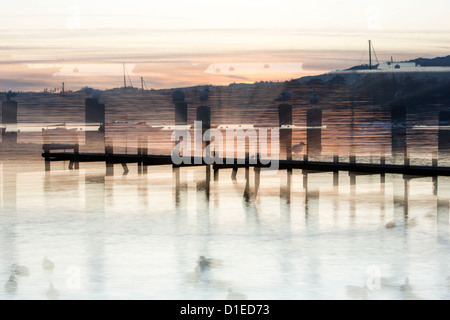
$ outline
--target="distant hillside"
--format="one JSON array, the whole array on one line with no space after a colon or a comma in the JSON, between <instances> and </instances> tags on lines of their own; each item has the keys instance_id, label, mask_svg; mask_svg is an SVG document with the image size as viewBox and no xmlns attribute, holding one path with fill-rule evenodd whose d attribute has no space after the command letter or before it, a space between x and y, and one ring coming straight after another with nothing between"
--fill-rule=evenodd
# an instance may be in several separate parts
<instances>
[{"instance_id":1,"label":"distant hillside","mask_svg":"<svg viewBox=\"0 0 450 320\"><path fill-rule=\"evenodd\" d=\"M443 57L437 57L432 59L424 58L418 58L413 60L407 61L410 62L415 62L417 66L418 65L425 67L450 67L450 54L449 56Z\"/></svg>"},{"instance_id":2,"label":"distant hillside","mask_svg":"<svg viewBox=\"0 0 450 320\"><path fill-rule=\"evenodd\" d=\"M336 76L340 76L344 79L347 84L352 84L359 80L362 75L357 72L369 69L368 65L362 65L360 66L354 66L350 68L344 70L334 71L328 73L312 76L306 76L296 80L301 83L306 84L311 83L312 85L316 81L320 81L327 82L332 81ZM422 67L450 67L450 55L445 57L427 58L419 58L407 61L402 61L403 63L408 62L410 63L413 62ZM407 75L413 78L419 79L429 77L429 74L425 72L414 73L408 72L402 72L403 75ZM437 79L446 79L450 78L449 72L445 70L441 72L433 72L433 77ZM377 65L372 67L376 69Z\"/></svg>"}]
</instances>

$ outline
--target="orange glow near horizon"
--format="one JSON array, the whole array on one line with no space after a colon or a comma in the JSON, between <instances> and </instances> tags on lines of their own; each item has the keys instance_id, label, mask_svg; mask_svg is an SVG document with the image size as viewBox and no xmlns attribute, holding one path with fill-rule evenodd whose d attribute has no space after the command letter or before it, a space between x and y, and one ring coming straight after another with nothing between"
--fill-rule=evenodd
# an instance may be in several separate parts
<instances>
[{"instance_id":1,"label":"orange glow near horizon","mask_svg":"<svg viewBox=\"0 0 450 320\"><path fill-rule=\"evenodd\" d=\"M102 89L118 87L123 83L122 63L127 63L130 80L138 82L144 77L149 88L168 88L201 84L224 84L236 82L249 83L257 81L282 81L351 67L367 61L367 40L372 39L380 61L389 61L392 55L396 61L425 57L446 56L449 52L450 21L446 18L450 3L445 0L430 0L425 8L419 0L395 3L385 0L381 0L376 4L353 0L345 3L333 0L306 3L295 0L249 0L244 2L233 0L221 3L202 0L185 1L177 0L159 1L153 0L145 1L129 0L126 4L102 0L92 1L80 0L75 3L64 3L54 0L20 0L3 4L0 22L0 91L11 90L39 91L47 87L57 87L64 80L70 89L77 90L84 85ZM203 74L210 65L226 63L231 65L254 63L282 64L288 62L303 63L302 71L297 68L281 72L244 71L234 75Z\"/></svg>"}]
</instances>

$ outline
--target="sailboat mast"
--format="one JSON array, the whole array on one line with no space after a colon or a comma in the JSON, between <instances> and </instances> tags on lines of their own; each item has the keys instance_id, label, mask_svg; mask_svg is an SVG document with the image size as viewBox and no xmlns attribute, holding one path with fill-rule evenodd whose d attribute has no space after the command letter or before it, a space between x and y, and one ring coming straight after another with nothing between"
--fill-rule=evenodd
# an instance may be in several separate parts
<instances>
[{"instance_id":1,"label":"sailboat mast","mask_svg":"<svg viewBox=\"0 0 450 320\"><path fill-rule=\"evenodd\" d=\"M372 43L370 39L369 42L369 69L372 70Z\"/></svg>"},{"instance_id":2,"label":"sailboat mast","mask_svg":"<svg viewBox=\"0 0 450 320\"><path fill-rule=\"evenodd\" d=\"M128 87L126 85L126 74L125 67L125 63L123 63L123 67L124 77L124 88Z\"/></svg>"}]
</instances>

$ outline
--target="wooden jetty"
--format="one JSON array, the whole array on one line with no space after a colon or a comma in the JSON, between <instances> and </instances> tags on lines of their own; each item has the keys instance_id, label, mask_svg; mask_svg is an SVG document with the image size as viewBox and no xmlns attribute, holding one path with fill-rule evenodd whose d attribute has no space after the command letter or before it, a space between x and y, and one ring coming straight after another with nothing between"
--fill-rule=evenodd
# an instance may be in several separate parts
<instances>
[{"instance_id":1,"label":"wooden jetty","mask_svg":"<svg viewBox=\"0 0 450 320\"><path fill-rule=\"evenodd\" d=\"M293 108L289 101L292 95L286 90L281 96L282 102L278 107L279 128L285 128L280 133L280 148L281 160L263 159L259 156L251 159L224 159L219 163L206 163L204 159L192 157L184 158L184 164L178 165L174 164L170 155L149 155L147 147L148 136L139 137L137 154L115 154L113 148L113 141L106 137L104 130L97 133L86 132L86 145L94 143L104 144L104 153L80 153L77 145L53 145L47 141L43 143L44 152L41 156L45 158L46 170L50 170L50 163L54 161L70 161L69 169L78 168L80 162L105 162L107 169L112 169L114 164L122 164L124 171L128 172L128 164L137 163L139 172L146 172L147 166L170 165L174 167L199 166L211 166L216 174L222 169L233 169L233 177L236 177L236 173L239 168L259 168L270 167L273 163L277 162L273 169L289 170L300 169L307 173L322 172L335 172L344 171L357 174L380 174L383 178L385 174L400 174L411 177L416 176L450 176L450 167L438 166L439 154L444 152L450 153L449 131L439 129L439 153L430 166L423 166L411 165L408 153L406 134L406 107L401 101L397 101L391 106L392 140L392 148L391 153L394 160L399 160L399 156L403 158L403 164L393 164L386 161L384 145L380 151L380 163L357 163L355 154L350 154L348 162L340 162L339 156L335 155L332 161L311 161L307 158L321 159L322 153L322 109L318 104L318 100L311 98L311 106L307 111L306 127L307 131L307 149L302 160L293 160L292 153ZM188 109L183 90L176 90L172 96L175 107L175 125L179 126L188 125ZM105 106L94 99L86 99L86 123L105 123ZM211 126L212 109L206 105L208 98L208 91L207 89L200 95L201 104L197 109L196 120L202 122L202 133L206 132ZM439 119L440 123L448 123L450 119L450 112L441 112ZM203 150L210 144L208 137L202 144ZM55 152L59 149L73 149L73 152ZM44 141L46 137L44 131Z\"/></svg>"},{"instance_id":2,"label":"wooden jetty","mask_svg":"<svg viewBox=\"0 0 450 320\"><path fill-rule=\"evenodd\" d=\"M45 151L42 155L46 162L63 161L69 161L72 166L81 162L104 162L107 164L121 164L126 168L127 164L131 164L135 163L139 165L148 166L170 165L174 167L204 166L211 165L214 171L225 169L234 169L255 167L256 168L269 168L271 159L254 161L254 159L223 159L223 163L217 163L209 164L205 162L203 158L198 158L194 157L186 158L185 164L175 165L170 155L123 154L93 153L61 152L50 153ZM450 176L450 167L432 166L421 166L404 164L368 163L346 162L337 162L336 157L332 162L301 160L278 160L278 169L283 170L288 170L299 169L307 171L328 172L337 172L341 171L362 173L367 174L401 174L409 176Z\"/></svg>"}]
</instances>

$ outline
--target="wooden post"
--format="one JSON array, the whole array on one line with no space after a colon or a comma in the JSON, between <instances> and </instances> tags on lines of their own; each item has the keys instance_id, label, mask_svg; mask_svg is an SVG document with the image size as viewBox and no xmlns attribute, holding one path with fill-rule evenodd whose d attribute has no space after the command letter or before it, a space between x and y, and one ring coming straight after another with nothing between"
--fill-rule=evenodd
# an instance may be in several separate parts
<instances>
[{"instance_id":1,"label":"wooden post","mask_svg":"<svg viewBox=\"0 0 450 320\"><path fill-rule=\"evenodd\" d=\"M202 124L202 137L206 137L202 143L202 155L205 154L205 150L209 147L210 143L210 137L206 132L210 129L211 119L211 108L207 106L199 106L197 109L197 121L201 122ZM210 165L206 165L206 170L207 178L210 173ZM209 186L209 181L207 180L208 188Z\"/></svg>"},{"instance_id":2,"label":"wooden post","mask_svg":"<svg viewBox=\"0 0 450 320\"><path fill-rule=\"evenodd\" d=\"M406 148L405 152L404 165L405 167L409 167L410 165L410 158L408 150Z\"/></svg>"},{"instance_id":3,"label":"wooden post","mask_svg":"<svg viewBox=\"0 0 450 320\"><path fill-rule=\"evenodd\" d=\"M214 167L214 181L219 181L219 176L220 170L218 168Z\"/></svg>"},{"instance_id":4,"label":"wooden post","mask_svg":"<svg viewBox=\"0 0 450 320\"><path fill-rule=\"evenodd\" d=\"M380 147L380 163L381 165L385 165L386 163L386 153L385 155L386 149L386 147L383 143Z\"/></svg>"},{"instance_id":5,"label":"wooden post","mask_svg":"<svg viewBox=\"0 0 450 320\"><path fill-rule=\"evenodd\" d=\"M16 101L8 100L2 102L2 122L6 127L7 131L9 126L13 126L13 127L17 126L18 103ZM17 129L11 132L5 132L5 134L2 138L2 143L9 143L13 145L17 145Z\"/></svg>"},{"instance_id":6,"label":"wooden post","mask_svg":"<svg viewBox=\"0 0 450 320\"><path fill-rule=\"evenodd\" d=\"M400 101L397 101L391 105L391 123L392 145L392 154L396 160L400 156L404 157L407 153L407 132L406 128L407 112L406 105Z\"/></svg>"},{"instance_id":7,"label":"wooden post","mask_svg":"<svg viewBox=\"0 0 450 320\"><path fill-rule=\"evenodd\" d=\"M188 105L185 101L185 94L183 90L178 89L173 92L172 97L173 102L175 106L175 124L176 126L180 126L187 125L188 119ZM187 130L176 130L176 133L180 136L187 136L186 131ZM181 141L175 141L174 143L174 147L178 145Z\"/></svg>"},{"instance_id":8,"label":"wooden post","mask_svg":"<svg viewBox=\"0 0 450 320\"><path fill-rule=\"evenodd\" d=\"M201 132L202 136L202 145L201 156L205 155L207 150L209 150L209 152L208 156L211 156L211 151L209 148L211 142L209 132L211 125L211 108L205 105L209 98L209 90L205 89L201 94L199 98L203 105L197 107L197 114L196 116L197 122L201 122L202 128ZM209 202L210 192L211 168L211 165L205 165L206 175L206 193L207 199ZM202 160L203 164L205 162Z\"/></svg>"},{"instance_id":9,"label":"wooden post","mask_svg":"<svg viewBox=\"0 0 450 320\"><path fill-rule=\"evenodd\" d=\"M432 155L432 166L434 167L438 167L438 152L433 152Z\"/></svg>"},{"instance_id":10,"label":"wooden post","mask_svg":"<svg viewBox=\"0 0 450 320\"><path fill-rule=\"evenodd\" d=\"M141 138L138 138L138 145L137 152L138 156L142 157L142 143ZM142 161L138 161L137 164L138 173L139 175L142 174Z\"/></svg>"},{"instance_id":11,"label":"wooden post","mask_svg":"<svg viewBox=\"0 0 450 320\"><path fill-rule=\"evenodd\" d=\"M104 124L105 120L106 108L104 104L99 103L98 99L94 98L87 98L89 99L85 99L85 120L87 124L95 123Z\"/></svg>"},{"instance_id":12,"label":"wooden post","mask_svg":"<svg viewBox=\"0 0 450 320\"><path fill-rule=\"evenodd\" d=\"M178 125L186 125L188 121L188 105L186 101L185 103L185 93L181 90L177 89L179 90L175 90L172 96L173 101L175 105L175 124Z\"/></svg>"},{"instance_id":13,"label":"wooden post","mask_svg":"<svg viewBox=\"0 0 450 320\"><path fill-rule=\"evenodd\" d=\"M75 159L74 162L75 170L79 170L79 157L78 159L79 151L79 145L77 140L77 143L74 148Z\"/></svg>"},{"instance_id":14,"label":"wooden post","mask_svg":"<svg viewBox=\"0 0 450 320\"><path fill-rule=\"evenodd\" d=\"M201 122L202 124L202 135L204 135L206 131L210 129L211 121L211 108L208 106L199 106L197 109L197 121ZM203 141L203 151L210 143L209 137L206 137L206 141Z\"/></svg>"},{"instance_id":15,"label":"wooden post","mask_svg":"<svg viewBox=\"0 0 450 320\"><path fill-rule=\"evenodd\" d=\"M94 98L85 99L85 123L87 127L94 125L98 125L100 126L98 131L94 131L86 130L85 135L85 142L86 146L90 149L98 149L105 140L105 120L106 108L104 104L99 103L98 99Z\"/></svg>"},{"instance_id":16,"label":"wooden post","mask_svg":"<svg viewBox=\"0 0 450 320\"><path fill-rule=\"evenodd\" d=\"M450 111L441 111L439 115L439 121L438 144L438 159L440 159L450 154Z\"/></svg>"},{"instance_id":17,"label":"wooden post","mask_svg":"<svg viewBox=\"0 0 450 320\"><path fill-rule=\"evenodd\" d=\"M105 154L108 155L113 155L113 140L110 138L105 138ZM106 164L106 175L109 176L113 176L114 174L114 163L111 161L107 159Z\"/></svg>"},{"instance_id":18,"label":"wooden post","mask_svg":"<svg viewBox=\"0 0 450 320\"><path fill-rule=\"evenodd\" d=\"M313 157L322 155L322 108L312 108L307 111L307 152L309 157L313 156Z\"/></svg>"},{"instance_id":19,"label":"wooden post","mask_svg":"<svg viewBox=\"0 0 450 320\"><path fill-rule=\"evenodd\" d=\"M126 163L122 163L123 171L124 171L123 175L127 175L129 172L129 171L128 167Z\"/></svg>"},{"instance_id":20,"label":"wooden post","mask_svg":"<svg viewBox=\"0 0 450 320\"><path fill-rule=\"evenodd\" d=\"M338 187L339 185L339 171L334 171L333 174L333 185L334 187ZM333 161L336 165L337 164L339 163L339 155L334 155L333 157Z\"/></svg>"},{"instance_id":21,"label":"wooden post","mask_svg":"<svg viewBox=\"0 0 450 320\"><path fill-rule=\"evenodd\" d=\"M142 161L138 161L137 166L138 164L138 174L147 173L147 166L145 163L145 158L148 154L148 147L147 149L148 142L147 137L143 137L145 138L139 138L138 141L138 155L140 156L141 160Z\"/></svg>"},{"instance_id":22,"label":"wooden post","mask_svg":"<svg viewBox=\"0 0 450 320\"><path fill-rule=\"evenodd\" d=\"M285 153L286 160L292 160L292 129L282 128L284 126L293 126L293 114L292 105L288 104L281 104L278 108L279 117L280 137L280 155Z\"/></svg>"},{"instance_id":23,"label":"wooden post","mask_svg":"<svg viewBox=\"0 0 450 320\"><path fill-rule=\"evenodd\" d=\"M2 123L5 124L17 124L18 103L15 101L7 100L9 101L3 101L2 104Z\"/></svg>"},{"instance_id":24,"label":"wooden post","mask_svg":"<svg viewBox=\"0 0 450 320\"><path fill-rule=\"evenodd\" d=\"M232 170L232 175L231 177L233 181L236 181L237 179L238 167L234 167Z\"/></svg>"},{"instance_id":25,"label":"wooden post","mask_svg":"<svg viewBox=\"0 0 450 320\"><path fill-rule=\"evenodd\" d=\"M142 154L143 158L146 158L148 155L148 138L147 136L143 138L142 139L142 145L143 143L142 150ZM148 170L148 166L145 161L143 161L142 166L142 170L144 174L146 174Z\"/></svg>"}]
</instances>

